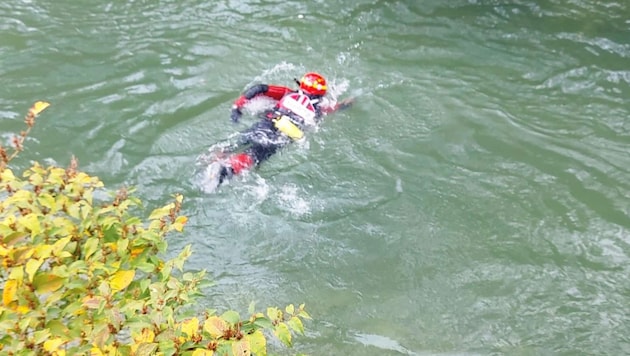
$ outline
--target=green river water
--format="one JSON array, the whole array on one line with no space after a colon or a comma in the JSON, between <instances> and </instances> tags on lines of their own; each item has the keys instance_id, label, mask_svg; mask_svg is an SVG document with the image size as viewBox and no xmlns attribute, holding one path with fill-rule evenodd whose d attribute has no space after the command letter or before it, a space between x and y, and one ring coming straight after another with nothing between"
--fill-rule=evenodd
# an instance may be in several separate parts
<instances>
[{"instance_id":1,"label":"green river water","mask_svg":"<svg viewBox=\"0 0 630 356\"><path fill-rule=\"evenodd\" d=\"M133 186L149 208L167 203L178 191L185 195L184 212L191 219L183 234L171 237L169 248L174 254L190 243L194 252L187 267L207 270L215 284L200 301L203 306L245 311L252 300L260 307L304 302L313 317L293 349L279 352L321 355L630 355L630 3L626 1L550 0L389 1L383 0L276 1L235 0L93 1L67 0L13 0L0 3L0 133L5 145L23 126L22 117L34 100L47 100L53 104L39 119L17 164L24 168L30 159L66 166L74 154L85 171L102 179L108 187ZM193 177L197 161L209 148L256 121L249 111L238 125L230 122L229 107L244 89L254 83L292 84L292 79L311 69L326 75L334 98L357 97L356 106L330 116L305 142L289 147L254 171L209 195L200 192Z\"/></svg>"}]
</instances>

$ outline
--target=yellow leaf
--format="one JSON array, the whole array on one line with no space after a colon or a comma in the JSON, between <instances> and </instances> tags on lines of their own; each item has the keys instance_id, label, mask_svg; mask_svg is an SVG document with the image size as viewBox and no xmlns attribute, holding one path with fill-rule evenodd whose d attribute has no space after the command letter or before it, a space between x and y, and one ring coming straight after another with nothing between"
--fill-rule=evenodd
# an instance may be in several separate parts
<instances>
[{"instance_id":1,"label":"yellow leaf","mask_svg":"<svg viewBox=\"0 0 630 356\"><path fill-rule=\"evenodd\" d=\"M176 231L178 232L182 232L184 227L184 225L176 222L171 225L171 229Z\"/></svg>"},{"instance_id":2,"label":"yellow leaf","mask_svg":"<svg viewBox=\"0 0 630 356\"><path fill-rule=\"evenodd\" d=\"M38 270L43 263L43 260L32 258L31 259L27 261L25 268L26 274L27 272L29 282L33 283L32 282L35 275Z\"/></svg>"},{"instance_id":3,"label":"yellow leaf","mask_svg":"<svg viewBox=\"0 0 630 356\"><path fill-rule=\"evenodd\" d=\"M232 344L232 354L235 355L250 356L251 354L251 349L249 343L246 339L240 339L242 340L236 342Z\"/></svg>"},{"instance_id":4,"label":"yellow leaf","mask_svg":"<svg viewBox=\"0 0 630 356\"><path fill-rule=\"evenodd\" d=\"M90 183L91 179L92 179L90 176L83 172L79 172L75 178L74 177L74 181L79 183L86 184Z\"/></svg>"},{"instance_id":5,"label":"yellow leaf","mask_svg":"<svg viewBox=\"0 0 630 356\"><path fill-rule=\"evenodd\" d=\"M0 175L0 180L1 178L2 182L10 182L15 180L15 177L11 169L7 168L5 168Z\"/></svg>"},{"instance_id":6,"label":"yellow leaf","mask_svg":"<svg viewBox=\"0 0 630 356\"><path fill-rule=\"evenodd\" d=\"M31 109L34 115L38 115L48 107L50 106L50 103L43 101L38 101L36 102L35 102Z\"/></svg>"},{"instance_id":7,"label":"yellow leaf","mask_svg":"<svg viewBox=\"0 0 630 356\"><path fill-rule=\"evenodd\" d=\"M38 293L42 294L43 293L53 292L57 290L63 286L65 279L56 275L49 273L40 273L35 276L33 280L33 285Z\"/></svg>"},{"instance_id":8,"label":"yellow leaf","mask_svg":"<svg viewBox=\"0 0 630 356\"><path fill-rule=\"evenodd\" d=\"M58 256L63 250L70 241L71 240L71 236L70 236L59 239L53 245L52 251L54 256Z\"/></svg>"},{"instance_id":9,"label":"yellow leaf","mask_svg":"<svg viewBox=\"0 0 630 356\"><path fill-rule=\"evenodd\" d=\"M47 208L49 209L51 214L53 214L57 211L57 207L56 202L54 198L51 194L47 193L41 193L37 198L38 203L43 207Z\"/></svg>"},{"instance_id":10,"label":"yellow leaf","mask_svg":"<svg viewBox=\"0 0 630 356\"><path fill-rule=\"evenodd\" d=\"M133 247L131 250L131 257L135 258L143 252L145 248L141 246L142 247Z\"/></svg>"},{"instance_id":11,"label":"yellow leaf","mask_svg":"<svg viewBox=\"0 0 630 356\"><path fill-rule=\"evenodd\" d=\"M203 328L205 332L209 333L212 337L216 339L223 335L228 326L225 321L217 316L213 316L209 318L204 322L204 326Z\"/></svg>"},{"instance_id":12,"label":"yellow leaf","mask_svg":"<svg viewBox=\"0 0 630 356\"><path fill-rule=\"evenodd\" d=\"M51 256L53 246L51 245L38 245L35 249L33 256L34 258L38 258L42 260L46 259Z\"/></svg>"},{"instance_id":13,"label":"yellow leaf","mask_svg":"<svg viewBox=\"0 0 630 356\"><path fill-rule=\"evenodd\" d=\"M16 307L16 312L23 315L31 311L31 309L26 305L20 305Z\"/></svg>"},{"instance_id":14,"label":"yellow leaf","mask_svg":"<svg viewBox=\"0 0 630 356\"><path fill-rule=\"evenodd\" d=\"M4 306L9 306L10 303L17 299L16 296L17 292L18 282L19 281L12 279L5 281L5 284L2 297Z\"/></svg>"},{"instance_id":15,"label":"yellow leaf","mask_svg":"<svg viewBox=\"0 0 630 356\"><path fill-rule=\"evenodd\" d=\"M11 279L19 281L21 285L21 282L24 278L24 269L21 267L23 266L17 266L15 267L10 269L8 279Z\"/></svg>"},{"instance_id":16,"label":"yellow leaf","mask_svg":"<svg viewBox=\"0 0 630 356\"><path fill-rule=\"evenodd\" d=\"M58 350L59 348L64 342L62 339L58 338L53 338L55 339L50 339L44 342L43 346L45 351L52 353L53 352Z\"/></svg>"},{"instance_id":17,"label":"yellow leaf","mask_svg":"<svg viewBox=\"0 0 630 356\"><path fill-rule=\"evenodd\" d=\"M192 356L213 356L214 354L215 353L211 350L201 349L195 349L192 354Z\"/></svg>"},{"instance_id":18,"label":"yellow leaf","mask_svg":"<svg viewBox=\"0 0 630 356\"><path fill-rule=\"evenodd\" d=\"M32 186L37 186L43 183L43 176L42 178L41 174L36 173L31 173L28 179Z\"/></svg>"},{"instance_id":19,"label":"yellow leaf","mask_svg":"<svg viewBox=\"0 0 630 356\"><path fill-rule=\"evenodd\" d=\"M250 345L252 353L256 355L267 355L266 342L266 338L261 330L257 330L251 334L246 334L245 337L248 341Z\"/></svg>"},{"instance_id":20,"label":"yellow leaf","mask_svg":"<svg viewBox=\"0 0 630 356\"><path fill-rule=\"evenodd\" d=\"M122 290L126 288L132 281L135 275L135 270L120 270L115 273L110 280L110 287L114 292Z\"/></svg>"},{"instance_id":21,"label":"yellow leaf","mask_svg":"<svg viewBox=\"0 0 630 356\"><path fill-rule=\"evenodd\" d=\"M18 223L26 228L31 231L31 236L33 236L38 235L41 231L41 225L39 221L38 216L37 214L28 214L24 216L19 218L18 219Z\"/></svg>"},{"instance_id":22,"label":"yellow leaf","mask_svg":"<svg viewBox=\"0 0 630 356\"><path fill-rule=\"evenodd\" d=\"M195 317L181 323L181 331L186 334L189 338L197 334L199 326L199 320Z\"/></svg>"},{"instance_id":23,"label":"yellow leaf","mask_svg":"<svg viewBox=\"0 0 630 356\"><path fill-rule=\"evenodd\" d=\"M149 220L159 220L164 217L170 214L171 209L172 209L176 206L172 203L160 208L158 208L153 210L149 217Z\"/></svg>"},{"instance_id":24,"label":"yellow leaf","mask_svg":"<svg viewBox=\"0 0 630 356\"><path fill-rule=\"evenodd\" d=\"M154 341L155 335L153 331L151 329L147 328L143 328L141 333L138 335L134 335L134 339L136 343L151 343Z\"/></svg>"}]
</instances>

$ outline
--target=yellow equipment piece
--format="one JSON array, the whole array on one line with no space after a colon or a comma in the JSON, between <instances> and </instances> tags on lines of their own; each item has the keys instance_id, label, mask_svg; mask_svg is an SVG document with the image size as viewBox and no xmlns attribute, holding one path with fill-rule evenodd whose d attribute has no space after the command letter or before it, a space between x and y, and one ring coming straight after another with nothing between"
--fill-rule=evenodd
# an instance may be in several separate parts
<instances>
[{"instance_id":1,"label":"yellow equipment piece","mask_svg":"<svg viewBox=\"0 0 630 356\"><path fill-rule=\"evenodd\" d=\"M274 125L277 129L288 136L293 140L297 140L301 139L304 135L303 131L292 122L289 117L283 115L277 118L273 119Z\"/></svg>"}]
</instances>

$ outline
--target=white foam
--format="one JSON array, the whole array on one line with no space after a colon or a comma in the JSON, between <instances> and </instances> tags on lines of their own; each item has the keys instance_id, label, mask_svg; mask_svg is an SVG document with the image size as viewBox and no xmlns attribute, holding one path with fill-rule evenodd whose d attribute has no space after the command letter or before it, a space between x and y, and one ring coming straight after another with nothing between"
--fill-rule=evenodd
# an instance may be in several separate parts
<instances>
[{"instance_id":1,"label":"white foam","mask_svg":"<svg viewBox=\"0 0 630 356\"><path fill-rule=\"evenodd\" d=\"M401 179L399 178L397 178L396 181L396 192L401 193L403 192L402 183Z\"/></svg>"},{"instance_id":2,"label":"white foam","mask_svg":"<svg viewBox=\"0 0 630 356\"><path fill-rule=\"evenodd\" d=\"M288 210L292 215L297 216L302 216L310 214L311 210L309 202L300 196L299 190L297 186L292 184L288 184L282 186L279 191L278 195L279 201L279 205Z\"/></svg>"}]
</instances>

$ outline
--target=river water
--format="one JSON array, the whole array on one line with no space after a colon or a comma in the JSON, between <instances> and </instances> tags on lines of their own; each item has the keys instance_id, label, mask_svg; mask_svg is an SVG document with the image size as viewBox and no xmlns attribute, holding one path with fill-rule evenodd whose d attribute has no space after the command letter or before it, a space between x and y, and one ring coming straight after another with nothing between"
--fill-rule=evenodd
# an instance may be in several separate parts
<instances>
[{"instance_id":1,"label":"river water","mask_svg":"<svg viewBox=\"0 0 630 356\"><path fill-rule=\"evenodd\" d=\"M304 302L314 318L292 351L316 355L630 355L630 4L626 1L552 0L387 1L383 0L323 1L187 0L141 1L14 0L0 3L0 132L4 140L23 128L22 116L34 100L49 100L53 105L39 119L17 166L36 160L66 166L74 154L83 170L100 177L110 188L133 186L149 208L167 203L174 192L185 194L184 213L191 217L184 234L172 236L169 247L173 254L189 243L195 252L187 267L207 270L215 284L201 300L203 306L245 311L252 300L260 307ZM257 169L210 195L200 192L193 177L199 155L256 121L249 110L238 125L229 121L229 106L244 89L254 83L292 84L292 79L311 69L327 76L334 98L357 97L355 107L332 115L305 142L289 147Z\"/></svg>"}]
</instances>

